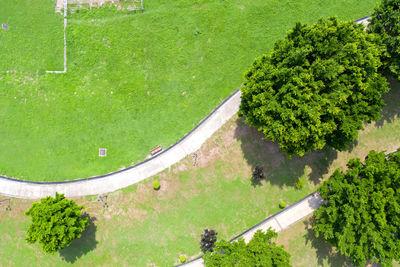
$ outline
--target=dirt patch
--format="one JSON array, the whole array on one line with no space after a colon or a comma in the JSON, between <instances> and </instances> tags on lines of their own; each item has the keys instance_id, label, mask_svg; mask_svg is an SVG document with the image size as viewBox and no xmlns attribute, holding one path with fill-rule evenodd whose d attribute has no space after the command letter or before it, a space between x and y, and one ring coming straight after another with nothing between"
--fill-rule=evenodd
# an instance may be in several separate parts
<instances>
[{"instance_id":1,"label":"dirt patch","mask_svg":"<svg viewBox=\"0 0 400 267\"><path fill-rule=\"evenodd\" d=\"M144 203L147 201L154 190L151 185L152 184L146 183L140 183L139 182L138 187L133 197L134 200L140 202L140 203Z\"/></svg>"},{"instance_id":2,"label":"dirt patch","mask_svg":"<svg viewBox=\"0 0 400 267\"><path fill-rule=\"evenodd\" d=\"M135 208L129 208L128 211L128 215L132 220L140 222L144 221L147 217L148 212L146 210Z\"/></svg>"},{"instance_id":3,"label":"dirt patch","mask_svg":"<svg viewBox=\"0 0 400 267\"><path fill-rule=\"evenodd\" d=\"M160 183L160 190L159 190L155 192L157 199L162 200L173 198L176 195L180 188L182 184L179 180L175 179L170 179L166 180L161 180Z\"/></svg>"},{"instance_id":4,"label":"dirt patch","mask_svg":"<svg viewBox=\"0 0 400 267\"><path fill-rule=\"evenodd\" d=\"M202 149L196 154L198 154L197 165L202 168L205 168L214 162L215 160L220 158L221 156L220 147L216 146L211 148Z\"/></svg>"},{"instance_id":5,"label":"dirt patch","mask_svg":"<svg viewBox=\"0 0 400 267\"><path fill-rule=\"evenodd\" d=\"M172 172L175 174L179 174L177 173L188 170L187 162L185 161L186 160L182 161L178 163L172 168Z\"/></svg>"},{"instance_id":6,"label":"dirt patch","mask_svg":"<svg viewBox=\"0 0 400 267\"><path fill-rule=\"evenodd\" d=\"M0 206L0 221L4 220L8 220L8 219L23 215L24 216L25 212L29 209L32 203L37 201L31 200L16 199L0 195L0 201L2 202Z\"/></svg>"},{"instance_id":7,"label":"dirt patch","mask_svg":"<svg viewBox=\"0 0 400 267\"><path fill-rule=\"evenodd\" d=\"M181 193L183 197L187 198L195 196L198 196L200 194L200 190L197 187L194 179L193 179L189 181L184 185L185 189L184 191L183 189Z\"/></svg>"}]
</instances>

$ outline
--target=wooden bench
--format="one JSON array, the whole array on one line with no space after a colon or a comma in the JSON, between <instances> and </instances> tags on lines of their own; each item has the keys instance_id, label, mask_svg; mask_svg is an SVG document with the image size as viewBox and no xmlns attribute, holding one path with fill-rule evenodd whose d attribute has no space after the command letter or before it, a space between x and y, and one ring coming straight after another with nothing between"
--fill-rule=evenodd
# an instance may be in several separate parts
<instances>
[{"instance_id":1,"label":"wooden bench","mask_svg":"<svg viewBox=\"0 0 400 267\"><path fill-rule=\"evenodd\" d=\"M150 152L152 156L153 156L158 153L162 151L162 148L160 144L158 147L157 145L157 147L152 149Z\"/></svg>"}]
</instances>

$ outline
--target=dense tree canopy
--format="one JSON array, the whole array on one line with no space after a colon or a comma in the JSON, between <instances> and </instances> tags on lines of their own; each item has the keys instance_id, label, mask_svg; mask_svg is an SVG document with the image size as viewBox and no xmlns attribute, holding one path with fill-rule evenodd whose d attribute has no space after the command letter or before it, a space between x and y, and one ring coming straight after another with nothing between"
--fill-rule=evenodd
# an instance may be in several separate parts
<instances>
[{"instance_id":1,"label":"dense tree canopy","mask_svg":"<svg viewBox=\"0 0 400 267\"><path fill-rule=\"evenodd\" d=\"M375 10L370 20L369 31L381 35L383 43L386 47L386 51L382 57L382 61L384 65L384 69L399 79L400 79L400 0L383 0L379 6Z\"/></svg>"},{"instance_id":2,"label":"dense tree canopy","mask_svg":"<svg viewBox=\"0 0 400 267\"><path fill-rule=\"evenodd\" d=\"M271 53L256 59L251 68L245 75L245 84L242 88L242 99L239 115L244 116L249 125L257 127L268 139L279 143L281 148L291 155L297 154L301 155L314 150L321 149L327 144L336 149L343 149L357 137L357 131L363 128L363 121L369 122L380 118L379 112L384 104L381 98L383 93L389 91L386 79L377 72L381 64L380 58L383 48L375 44L378 37L374 34L367 34L362 26L351 22L341 22L336 18L328 18L310 26L299 23L288 33L285 39L277 42Z\"/></svg>"},{"instance_id":3,"label":"dense tree canopy","mask_svg":"<svg viewBox=\"0 0 400 267\"><path fill-rule=\"evenodd\" d=\"M82 232L88 224L88 218L83 218L81 211L84 207L83 206L79 206L72 200L66 199L63 194L56 194L55 198L49 196L43 199L38 203L34 203L26 213L26 215L31 216L32 221L27 233L27 238L28 243L34 243L38 241L42 246L43 250L47 253L53 253L60 249L70 245L73 240L80 237Z\"/></svg>"},{"instance_id":4,"label":"dense tree canopy","mask_svg":"<svg viewBox=\"0 0 400 267\"><path fill-rule=\"evenodd\" d=\"M266 234L260 230L255 233L252 239L247 245L242 237L236 242L231 243L224 240L216 242L214 252L207 252L204 257L204 261L207 267L233 266L244 267L262 266L281 267L290 266L290 254L286 252L282 246L278 246L270 239L277 237L277 233L269 229Z\"/></svg>"},{"instance_id":5,"label":"dense tree canopy","mask_svg":"<svg viewBox=\"0 0 400 267\"><path fill-rule=\"evenodd\" d=\"M371 151L363 164L359 159L349 160L347 173L336 170L329 180L324 183L319 190L321 195L327 202L315 211L316 222L314 228L317 236L321 236L338 248L339 253L349 256L359 265L364 265L366 260L377 261L389 266L393 260L399 261L400 255L400 153L390 155L386 158L384 153L379 153Z\"/></svg>"}]
</instances>

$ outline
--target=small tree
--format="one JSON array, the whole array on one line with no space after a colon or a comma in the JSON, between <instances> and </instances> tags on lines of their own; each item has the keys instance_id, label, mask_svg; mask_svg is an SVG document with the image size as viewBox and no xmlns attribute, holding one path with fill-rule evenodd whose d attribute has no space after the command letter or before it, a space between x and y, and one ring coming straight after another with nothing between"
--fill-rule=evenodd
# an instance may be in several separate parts
<instances>
[{"instance_id":1,"label":"small tree","mask_svg":"<svg viewBox=\"0 0 400 267\"><path fill-rule=\"evenodd\" d=\"M383 43L387 51L383 54L382 59L383 65L386 72L391 74L400 79L400 0L382 0L381 4L375 9L370 20L370 23L368 27L369 31L370 32L379 34L382 38Z\"/></svg>"},{"instance_id":2,"label":"small tree","mask_svg":"<svg viewBox=\"0 0 400 267\"><path fill-rule=\"evenodd\" d=\"M252 173L252 179L251 181L253 185L259 185L261 184L261 180L265 178L264 171L263 173L263 168L260 166L255 166L255 167Z\"/></svg>"},{"instance_id":3,"label":"small tree","mask_svg":"<svg viewBox=\"0 0 400 267\"><path fill-rule=\"evenodd\" d=\"M81 211L85 207L76 205L75 201L66 199L63 194L56 193L56 197L54 198L49 196L43 199L38 203L33 203L30 209L26 213L27 216L31 216L31 224L28 229L26 239L28 243L32 243L39 242L42 246L44 252L52 254L61 249L70 245L72 241L80 237L83 230L89 225L88 218L83 218Z\"/></svg>"},{"instance_id":4,"label":"small tree","mask_svg":"<svg viewBox=\"0 0 400 267\"><path fill-rule=\"evenodd\" d=\"M341 254L351 257L356 264L364 266L367 260L380 262L385 266L390 266L393 260L400 261L400 239L399 235L400 225L400 153L386 157L384 153L379 153L371 151L363 164L359 159L353 159L348 162L348 169L346 173L336 170L329 180L324 183L319 190L321 197L327 201L315 213L316 222L314 228L317 237L321 236L336 247Z\"/></svg>"},{"instance_id":5,"label":"small tree","mask_svg":"<svg viewBox=\"0 0 400 267\"><path fill-rule=\"evenodd\" d=\"M289 32L284 40L278 41L270 54L262 56L256 60L245 76L245 86L241 87L242 93L239 115L244 116L247 123L258 128L267 139L277 142L282 150L286 151L289 156L297 154L301 156L309 152L320 149L328 145L338 150L345 149L357 136L358 131L363 128L364 121L369 122L380 119L380 111L384 105L381 96L389 90L386 79L377 71L381 65L380 56L384 49L377 45L378 36L374 34L367 34L362 26L351 22L341 22L336 18L331 18L327 20L320 20L315 24L310 26L299 23Z\"/></svg>"},{"instance_id":6,"label":"small tree","mask_svg":"<svg viewBox=\"0 0 400 267\"><path fill-rule=\"evenodd\" d=\"M201 244L201 249L204 253L208 251L213 251L214 246L217 239L216 236L217 236L217 232L215 230L211 230L205 229L204 232L205 233L201 235L201 239L200 246Z\"/></svg>"},{"instance_id":7,"label":"small tree","mask_svg":"<svg viewBox=\"0 0 400 267\"><path fill-rule=\"evenodd\" d=\"M290 266L290 254L286 252L282 246L278 246L270 240L277 237L277 233L270 229L265 233L259 230L255 233L252 239L247 245L242 237L236 242L231 243L224 240L218 241L215 246L214 252L207 252L203 258L206 266L209 267L232 266L268 266L272 267L276 266L283 267Z\"/></svg>"}]
</instances>

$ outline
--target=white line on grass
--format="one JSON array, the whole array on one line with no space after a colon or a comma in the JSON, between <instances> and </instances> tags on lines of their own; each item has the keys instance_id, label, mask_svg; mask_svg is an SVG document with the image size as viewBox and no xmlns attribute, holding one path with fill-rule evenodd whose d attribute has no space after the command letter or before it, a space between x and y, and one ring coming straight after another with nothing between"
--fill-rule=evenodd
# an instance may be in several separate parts
<instances>
[{"instance_id":1,"label":"white line on grass","mask_svg":"<svg viewBox=\"0 0 400 267\"><path fill-rule=\"evenodd\" d=\"M67 12L68 6L67 1L69 0L64 0L64 67L63 71L46 71L46 73L51 73L62 74L67 72L67 57L66 48L67 50L66 41L66 36L67 18Z\"/></svg>"}]
</instances>

